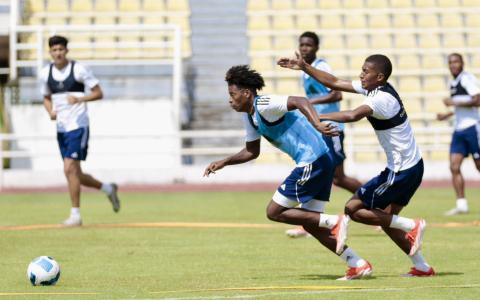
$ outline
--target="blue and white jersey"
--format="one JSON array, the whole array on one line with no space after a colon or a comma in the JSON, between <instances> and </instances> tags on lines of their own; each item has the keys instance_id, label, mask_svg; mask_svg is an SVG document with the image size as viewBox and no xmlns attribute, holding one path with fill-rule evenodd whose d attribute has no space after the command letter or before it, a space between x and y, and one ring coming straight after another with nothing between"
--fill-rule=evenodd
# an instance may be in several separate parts
<instances>
[{"instance_id":1,"label":"blue and white jersey","mask_svg":"<svg viewBox=\"0 0 480 300\"><path fill-rule=\"evenodd\" d=\"M387 157L387 167L391 170L395 172L411 168L419 162L421 158L421 153L419 148L416 143L411 126L401 100L398 94L392 86L388 83L384 86L378 87L374 90L368 91L362 88L360 81L352 81L352 85L356 92L366 96L363 105L367 105L373 110L373 114L368 118Z\"/></svg>"},{"instance_id":2,"label":"blue and white jersey","mask_svg":"<svg viewBox=\"0 0 480 300\"><path fill-rule=\"evenodd\" d=\"M313 163L321 156L329 151L327 146L324 141L320 132L315 129L302 113L297 110L292 111L288 111L287 104L288 96L281 96L266 95L262 96L257 96L254 101L254 115L244 113L244 122L246 130L246 141L248 142L256 140L263 136L273 145L290 156L296 162L297 166L302 166Z\"/></svg>"},{"instance_id":3,"label":"blue and white jersey","mask_svg":"<svg viewBox=\"0 0 480 300\"><path fill-rule=\"evenodd\" d=\"M306 95L308 99L313 99L327 95L332 91L330 89L304 72L302 72L302 80ZM316 104L314 106L316 109L317 113L321 114L340 111L340 102L332 102L334 103ZM317 69L332 74L332 69L324 59L318 58L310 65ZM336 125L339 130L344 131L344 124L331 121L327 121Z\"/></svg>"},{"instance_id":4,"label":"blue and white jersey","mask_svg":"<svg viewBox=\"0 0 480 300\"><path fill-rule=\"evenodd\" d=\"M464 103L472 100L472 96L480 94L480 90L478 82L473 74L463 71L454 79L449 82L450 92L451 98L454 103ZM462 130L468 128L477 124L479 120L479 113L477 107L461 107L455 106L455 131Z\"/></svg>"}]
</instances>

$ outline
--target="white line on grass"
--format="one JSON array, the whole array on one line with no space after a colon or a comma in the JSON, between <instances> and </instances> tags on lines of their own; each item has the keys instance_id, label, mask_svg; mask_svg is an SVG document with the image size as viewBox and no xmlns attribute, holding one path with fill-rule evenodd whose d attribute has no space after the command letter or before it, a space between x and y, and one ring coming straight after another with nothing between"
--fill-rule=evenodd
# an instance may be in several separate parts
<instances>
[{"instance_id":1,"label":"white line on grass","mask_svg":"<svg viewBox=\"0 0 480 300\"><path fill-rule=\"evenodd\" d=\"M479 288L480 284L473 284L471 285L463 285L441 286L406 287L378 288L342 288L338 289L301 291L295 292L275 292L269 293L247 294L239 294L228 296L204 296L182 297L175 297L161 298L167 300L204 300L227 299L247 299L263 297L270 297L275 296L282 297L291 296L324 294L339 293L360 293L391 291L401 291L415 289L447 288Z\"/></svg>"}]
</instances>

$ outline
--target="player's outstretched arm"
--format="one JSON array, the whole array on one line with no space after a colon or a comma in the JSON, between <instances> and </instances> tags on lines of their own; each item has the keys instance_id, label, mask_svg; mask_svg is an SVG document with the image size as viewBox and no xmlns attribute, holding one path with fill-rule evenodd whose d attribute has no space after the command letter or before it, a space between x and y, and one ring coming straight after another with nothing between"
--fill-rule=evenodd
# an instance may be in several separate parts
<instances>
[{"instance_id":1,"label":"player's outstretched arm","mask_svg":"<svg viewBox=\"0 0 480 300\"><path fill-rule=\"evenodd\" d=\"M353 87L351 81L347 80L343 80L338 78L333 75L323 71L317 69L305 62L298 52L295 52L296 58L280 58L277 63L280 67L296 70L302 70L309 75L326 86L334 90L343 91L353 93L357 93Z\"/></svg>"},{"instance_id":2,"label":"player's outstretched arm","mask_svg":"<svg viewBox=\"0 0 480 300\"><path fill-rule=\"evenodd\" d=\"M342 93L339 91L332 90L329 94L315 98L311 99L309 99L312 104L322 104L333 103L341 101L343 97L342 98Z\"/></svg>"},{"instance_id":3,"label":"player's outstretched arm","mask_svg":"<svg viewBox=\"0 0 480 300\"><path fill-rule=\"evenodd\" d=\"M228 165L232 165L244 163L255 159L259 156L260 152L260 139L249 142L246 142L246 146L239 152L233 155L221 160L213 162L205 169L203 177L209 177L210 174L215 173L215 171L219 170L223 168Z\"/></svg>"},{"instance_id":4,"label":"player's outstretched arm","mask_svg":"<svg viewBox=\"0 0 480 300\"><path fill-rule=\"evenodd\" d=\"M303 97L289 96L287 102L287 109L290 111L296 109L298 109L317 130L323 134L329 136L335 136L340 135L338 131L335 127L328 123L321 122L315 109L309 100Z\"/></svg>"},{"instance_id":5,"label":"player's outstretched arm","mask_svg":"<svg viewBox=\"0 0 480 300\"><path fill-rule=\"evenodd\" d=\"M325 114L322 114L318 117L322 120L330 120L345 123L355 122L362 119L363 118L369 116L373 113L373 110L367 105L362 105L353 110L342 111L338 112L334 112Z\"/></svg>"}]
</instances>

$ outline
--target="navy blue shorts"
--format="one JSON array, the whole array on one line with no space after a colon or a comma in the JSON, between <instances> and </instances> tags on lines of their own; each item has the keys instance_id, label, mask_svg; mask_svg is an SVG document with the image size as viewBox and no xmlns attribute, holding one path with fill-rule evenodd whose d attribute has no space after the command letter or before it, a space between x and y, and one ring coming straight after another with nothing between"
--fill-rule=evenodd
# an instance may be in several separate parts
<instances>
[{"instance_id":1,"label":"navy blue shorts","mask_svg":"<svg viewBox=\"0 0 480 300\"><path fill-rule=\"evenodd\" d=\"M369 209L379 208L384 209L389 205L393 203L403 206L407 205L417 189L421 184L424 171L424 167L423 160L421 160L415 165L408 169L397 172L396 173L387 168L376 177L375 177L362 186L357 192L365 207Z\"/></svg>"},{"instance_id":2,"label":"navy blue shorts","mask_svg":"<svg viewBox=\"0 0 480 300\"><path fill-rule=\"evenodd\" d=\"M333 182L334 166L331 156L327 154L324 154L312 163L302 167L296 167L280 186L278 187L277 192L289 200L298 202L299 203L305 203L313 199L325 201L329 201L331 188Z\"/></svg>"},{"instance_id":3,"label":"navy blue shorts","mask_svg":"<svg viewBox=\"0 0 480 300\"><path fill-rule=\"evenodd\" d=\"M332 157L334 162L335 167L341 164L342 164L346 157L343 146L344 138L345 137L343 131L341 131L339 135L339 136L330 137L328 136L322 135L323 138L330 151L329 153Z\"/></svg>"},{"instance_id":4,"label":"navy blue shorts","mask_svg":"<svg viewBox=\"0 0 480 300\"><path fill-rule=\"evenodd\" d=\"M480 159L479 132L478 125L474 125L463 130L454 131L450 147L450 154L456 153L461 154L465 157L468 157L471 153L474 159Z\"/></svg>"},{"instance_id":5,"label":"navy blue shorts","mask_svg":"<svg viewBox=\"0 0 480 300\"><path fill-rule=\"evenodd\" d=\"M72 131L66 132L57 132L57 139L62 157L63 159L68 158L75 160L85 160L87 156L88 149L89 133L89 127L81 128Z\"/></svg>"}]
</instances>

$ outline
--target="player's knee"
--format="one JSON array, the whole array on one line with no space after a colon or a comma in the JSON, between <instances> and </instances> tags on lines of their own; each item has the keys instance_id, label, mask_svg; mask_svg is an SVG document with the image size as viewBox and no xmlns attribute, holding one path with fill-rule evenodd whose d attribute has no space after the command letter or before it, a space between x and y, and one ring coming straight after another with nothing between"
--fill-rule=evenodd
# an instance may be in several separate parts
<instances>
[{"instance_id":1,"label":"player's knee","mask_svg":"<svg viewBox=\"0 0 480 300\"><path fill-rule=\"evenodd\" d=\"M344 213L350 217L351 219L355 221L355 215L356 209L354 207L350 206L347 204L344 209Z\"/></svg>"},{"instance_id":2,"label":"player's knee","mask_svg":"<svg viewBox=\"0 0 480 300\"><path fill-rule=\"evenodd\" d=\"M333 180L333 184L337 186L341 186L344 181L344 176L335 176Z\"/></svg>"},{"instance_id":3,"label":"player's knee","mask_svg":"<svg viewBox=\"0 0 480 300\"><path fill-rule=\"evenodd\" d=\"M279 216L279 214L274 210L267 208L266 213L267 218L272 221L278 222L280 221Z\"/></svg>"},{"instance_id":4,"label":"player's knee","mask_svg":"<svg viewBox=\"0 0 480 300\"><path fill-rule=\"evenodd\" d=\"M450 170L452 174L459 174L461 169L459 164L450 164ZM478 166L477 167L478 169Z\"/></svg>"}]
</instances>

